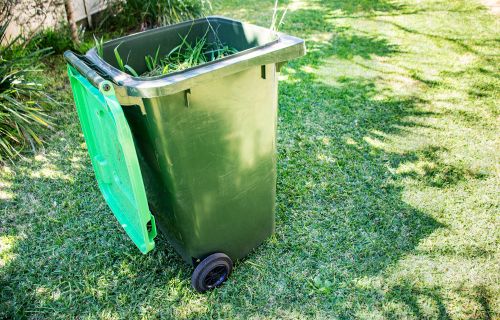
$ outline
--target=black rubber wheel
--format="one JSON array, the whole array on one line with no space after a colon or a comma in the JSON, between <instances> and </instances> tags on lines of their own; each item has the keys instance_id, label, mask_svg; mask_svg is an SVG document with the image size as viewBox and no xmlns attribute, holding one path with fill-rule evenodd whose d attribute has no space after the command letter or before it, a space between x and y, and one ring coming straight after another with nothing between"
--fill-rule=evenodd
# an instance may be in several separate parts
<instances>
[{"instance_id":1,"label":"black rubber wheel","mask_svg":"<svg viewBox=\"0 0 500 320\"><path fill-rule=\"evenodd\" d=\"M195 269L192 275L191 283L193 288L200 293L213 289L220 286L226 281L232 270L233 264L231 259L226 255L222 253L215 253L202 260Z\"/></svg>"}]
</instances>

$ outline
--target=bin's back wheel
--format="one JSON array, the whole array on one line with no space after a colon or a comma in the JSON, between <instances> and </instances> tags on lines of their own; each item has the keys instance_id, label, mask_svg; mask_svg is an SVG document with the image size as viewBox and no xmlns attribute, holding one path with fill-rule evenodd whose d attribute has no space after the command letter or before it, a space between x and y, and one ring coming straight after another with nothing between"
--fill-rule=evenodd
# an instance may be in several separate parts
<instances>
[{"instance_id":1,"label":"bin's back wheel","mask_svg":"<svg viewBox=\"0 0 500 320\"><path fill-rule=\"evenodd\" d=\"M222 253L214 253L200 262L193 272L191 282L193 288L199 292L204 292L208 290L211 290L222 285L226 281L232 270L233 264L231 259L226 255Z\"/></svg>"}]
</instances>

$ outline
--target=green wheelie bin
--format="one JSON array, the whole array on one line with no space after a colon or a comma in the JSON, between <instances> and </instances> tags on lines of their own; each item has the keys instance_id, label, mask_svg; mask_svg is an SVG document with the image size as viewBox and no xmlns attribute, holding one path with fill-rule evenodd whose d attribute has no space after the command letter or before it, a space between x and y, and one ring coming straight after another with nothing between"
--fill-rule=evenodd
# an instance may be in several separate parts
<instances>
[{"instance_id":1,"label":"green wheelie bin","mask_svg":"<svg viewBox=\"0 0 500 320\"><path fill-rule=\"evenodd\" d=\"M230 274L234 260L244 257L273 233L275 222L277 97L277 74L284 62L305 54L305 44L301 39L268 29L222 17L212 16L126 36L104 43L102 48L89 50L84 56L69 51L64 54L80 122L99 187L107 203L127 234L143 254L154 248L154 239L159 229L185 261L195 267L192 277L192 287L201 292L220 286ZM121 71L115 55L116 50L138 74L145 72L147 67L144 57L159 51L160 56L168 54L182 41L194 43L203 34L210 40L215 39L236 49L237 53L181 71L153 77L137 77Z\"/></svg>"}]
</instances>

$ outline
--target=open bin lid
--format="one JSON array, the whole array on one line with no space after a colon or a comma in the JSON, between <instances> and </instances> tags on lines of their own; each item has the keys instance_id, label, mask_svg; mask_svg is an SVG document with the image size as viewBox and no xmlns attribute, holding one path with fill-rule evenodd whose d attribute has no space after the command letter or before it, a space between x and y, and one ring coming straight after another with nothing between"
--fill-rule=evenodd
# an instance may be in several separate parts
<instances>
[{"instance_id":1,"label":"open bin lid","mask_svg":"<svg viewBox=\"0 0 500 320\"><path fill-rule=\"evenodd\" d=\"M143 254L154 248L154 239L157 233L154 219L149 210L145 190L134 143L130 129L122 109L115 96L113 86L107 81L99 82L99 89L93 85L73 67L68 66L68 72L80 121L99 187L108 205L127 234Z\"/></svg>"}]
</instances>

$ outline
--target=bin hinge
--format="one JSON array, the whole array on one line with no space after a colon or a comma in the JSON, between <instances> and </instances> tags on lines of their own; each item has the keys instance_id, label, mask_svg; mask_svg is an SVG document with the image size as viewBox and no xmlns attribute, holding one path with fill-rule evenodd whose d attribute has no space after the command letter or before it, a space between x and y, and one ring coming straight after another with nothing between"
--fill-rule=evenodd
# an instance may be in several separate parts
<instances>
[{"instance_id":1,"label":"bin hinge","mask_svg":"<svg viewBox=\"0 0 500 320\"><path fill-rule=\"evenodd\" d=\"M190 100L189 95L191 94L191 90L190 89L186 89L184 92L184 98L185 106L188 107L190 106Z\"/></svg>"}]
</instances>

